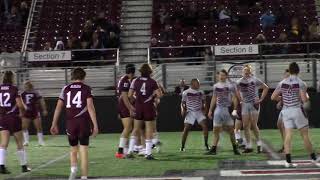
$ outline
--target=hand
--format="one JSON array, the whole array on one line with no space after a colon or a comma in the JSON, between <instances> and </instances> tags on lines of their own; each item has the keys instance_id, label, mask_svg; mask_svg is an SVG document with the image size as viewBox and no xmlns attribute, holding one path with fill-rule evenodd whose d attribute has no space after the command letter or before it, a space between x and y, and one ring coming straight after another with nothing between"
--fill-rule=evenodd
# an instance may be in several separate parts
<instances>
[{"instance_id":1,"label":"hand","mask_svg":"<svg viewBox=\"0 0 320 180\"><path fill-rule=\"evenodd\" d=\"M43 110L42 114L45 118L46 116L47 118L48 112L47 110Z\"/></svg>"},{"instance_id":2,"label":"hand","mask_svg":"<svg viewBox=\"0 0 320 180\"><path fill-rule=\"evenodd\" d=\"M212 119L212 111L209 110L208 114L208 118L211 119Z\"/></svg>"},{"instance_id":3,"label":"hand","mask_svg":"<svg viewBox=\"0 0 320 180\"><path fill-rule=\"evenodd\" d=\"M50 131L52 135L56 135L59 134L59 130L57 125L52 124L51 129L50 127Z\"/></svg>"},{"instance_id":4,"label":"hand","mask_svg":"<svg viewBox=\"0 0 320 180\"><path fill-rule=\"evenodd\" d=\"M99 131L98 127L96 126L95 126L92 131L92 135L90 136L95 137L98 135Z\"/></svg>"},{"instance_id":5,"label":"hand","mask_svg":"<svg viewBox=\"0 0 320 180\"><path fill-rule=\"evenodd\" d=\"M255 104L259 104L263 101L261 99L255 99Z\"/></svg>"},{"instance_id":6,"label":"hand","mask_svg":"<svg viewBox=\"0 0 320 180\"><path fill-rule=\"evenodd\" d=\"M239 118L237 111L238 110L233 110L231 114L233 116L237 118Z\"/></svg>"},{"instance_id":7,"label":"hand","mask_svg":"<svg viewBox=\"0 0 320 180\"><path fill-rule=\"evenodd\" d=\"M131 117L133 118L135 115L135 113L136 109L132 106L129 108L130 116Z\"/></svg>"}]
</instances>

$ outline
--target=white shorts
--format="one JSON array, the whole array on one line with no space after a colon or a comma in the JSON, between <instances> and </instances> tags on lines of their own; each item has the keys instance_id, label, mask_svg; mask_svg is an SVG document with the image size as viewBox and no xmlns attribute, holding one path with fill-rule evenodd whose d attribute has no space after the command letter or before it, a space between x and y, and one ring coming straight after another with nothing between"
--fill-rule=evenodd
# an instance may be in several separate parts
<instances>
[{"instance_id":1,"label":"white shorts","mask_svg":"<svg viewBox=\"0 0 320 180\"><path fill-rule=\"evenodd\" d=\"M254 103L244 103L244 101L241 105L241 114L244 115L258 115L260 110L260 105L255 106Z\"/></svg>"},{"instance_id":2,"label":"white shorts","mask_svg":"<svg viewBox=\"0 0 320 180\"><path fill-rule=\"evenodd\" d=\"M308 120L305 115L301 108L293 107L289 108L286 108L282 110L282 117L285 129L293 129L295 128L300 129L308 126L309 124Z\"/></svg>"},{"instance_id":3,"label":"white shorts","mask_svg":"<svg viewBox=\"0 0 320 180\"><path fill-rule=\"evenodd\" d=\"M194 124L197 120L198 124L201 124L199 123L207 118L205 117L203 112L201 111L190 111L188 112L187 112L184 122L185 124L189 124L194 125Z\"/></svg>"},{"instance_id":4,"label":"white shorts","mask_svg":"<svg viewBox=\"0 0 320 180\"><path fill-rule=\"evenodd\" d=\"M230 114L229 109L230 108L224 107L216 107L215 112L214 110L213 125L214 127L231 126L235 125L234 124L234 122Z\"/></svg>"}]
</instances>

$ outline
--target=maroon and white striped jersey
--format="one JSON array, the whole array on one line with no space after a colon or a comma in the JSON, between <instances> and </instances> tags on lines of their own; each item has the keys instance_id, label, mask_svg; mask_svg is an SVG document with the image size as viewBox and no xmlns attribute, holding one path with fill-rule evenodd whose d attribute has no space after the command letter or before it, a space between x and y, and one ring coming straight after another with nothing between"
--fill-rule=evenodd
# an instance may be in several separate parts
<instances>
[{"instance_id":1,"label":"maroon and white striped jersey","mask_svg":"<svg viewBox=\"0 0 320 180\"><path fill-rule=\"evenodd\" d=\"M182 97L182 102L186 104L186 107L188 112L193 111L198 111L202 110L203 105L203 101L205 100L204 92L200 90L195 90L190 88L184 91L183 90Z\"/></svg>"},{"instance_id":2,"label":"maroon and white striped jersey","mask_svg":"<svg viewBox=\"0 0 320 180\"><path fill-rule=\"evenodd\" d=\"M216 104L220 107L230 107L232 103L232 97L235 93L236 90L234 85L232 83L228 82L222 83L224 82L217 82L213 87L213 95L216 96L217 100Z\"/></svg>"},{"instance_id":3,"label":"maroon and white striped jersey","mask_svg":"<svg viewBox=\"0 0 320 180\"><path fill-rule=\"evenodd\" d=\"M292 75L291 76L285 79L279 83L276 89L278 91L282 94L283 108L294 107L300 108L302 105L302 103L300 93L302 91L306 91L307 87L305 82L302 81L299 77Z\"/></svg>"},{"instance_id":4,"label":"maroon and white striped jersey","mask_svg":"<svg viewBox=\"0 0 320 180\"><path fill-rule=\"evenodd\" d=\"M237 81L237 87L240 92L241 97L243 102L247 103L251 103L255 102L256 98L260 97L259 96L258 92L259 88L263 83L261 80L253 76L252 76L248 78L243 77Z\"/></svg>"}]
</instances>

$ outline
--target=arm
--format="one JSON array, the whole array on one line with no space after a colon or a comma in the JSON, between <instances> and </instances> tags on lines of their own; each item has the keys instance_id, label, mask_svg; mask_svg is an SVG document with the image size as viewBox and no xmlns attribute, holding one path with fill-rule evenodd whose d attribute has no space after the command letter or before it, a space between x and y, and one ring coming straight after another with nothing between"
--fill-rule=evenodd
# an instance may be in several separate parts
<instances>
[{"instance_id":1,"label":"arm","mask_svg":"<svg viewBox=\"0 0 320 180\"><path fill-rule=\"evenodd\" d=\"M271 97L271 100L279 102L280 100L281 102L281 98L282 99L280 95L280 91L277 89L275 89Z\"/></svg>"},{"instance_id":2,"label":"arm","mask_svg":"<svg viewBox=\"0 0 320 180\"><path fill-rule=\"evenodd\" d=\"M183 100L181 103L181 116L184 117L185 116L186 108L186 104Z\"/></svg>"},{"instance_id":3,"label":"arm","mask_svg":"<svg viewBox=\"0 0 320 180\"><path fill-rule=\"evenodd\" d=\"M127 109L129 110L134 109L134 108L130 102L128 94L128 92L123 92L122 91L121 96Z\"/></svg>"},{"instance_id":4,"label":"arm","mask_svg":"<svg viewBox=\"0 0 320 180\"><path fill-rule=\"evenodd\" d=\"M21 98L22 97L17 97L16 99L16 103L19 110L20 116L22 117L25 113L26 109L24 104Z\"/></svg>"},{"instance_id":5,"label":"arm","mask_svg":"<svg viewBox=\"0 0 320 180\"><path fill-rule=\"evenodd\" d=\"M211 118L212 118L212 112L215 106L217 99L215 95L213 95L211 101L210 106L208 112L208 117Z\"/></svg>"},{"instance_id":6,"label":"arm","mask_svg":"<svg viewBox=\"0 0 320 180\"><path fill-rule=\"evenodd\" d=\"M58 127L58 123L60 115L64 105L64 103L60 98L57 103L56 108L55 110L53 119L50 131L51 133L51 134L55 135L59 133Z\"/></svg>"},{"instance_id":7,"label":"arm","mask_svg":"<svg viewBox=\"0 0 320 180\"><path fill-rule=\"evenodd\" d=\"M89 98L87 98L87 102L88 110L91 120L93 124L93 129L92 136L94 137L98 134L99 130L98 129L98 125L96 115L95 106L94 108L93 98L91 97Z\"/></svg>"},{"instance_id":8,"label":"arm","mask_svg":"<svg viewBox=\"0 0 320 180\"><path fill-rule=\"evenodd\" d=\"M262 86L263 91L261 96L258 102L259 103L260 103L264 100L268 93L269 89L269 87L264 83L260 86Z\"/></svg>"},{"instance_id":9,"label":"arm","mask_svg":"<svg viewBox=\"0 0 320 180\"><path fill-rule=\"evenodd\" d=\"M43 115L46 116L48 115L46 104L44 98L41 98L40 100L40 104Z\"/></svg>"}]
</instances>

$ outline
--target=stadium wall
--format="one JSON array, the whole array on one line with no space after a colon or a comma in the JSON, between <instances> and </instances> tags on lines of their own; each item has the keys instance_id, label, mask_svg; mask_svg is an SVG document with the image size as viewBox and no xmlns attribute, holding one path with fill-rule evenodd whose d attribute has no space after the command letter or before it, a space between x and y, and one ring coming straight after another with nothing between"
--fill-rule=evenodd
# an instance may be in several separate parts
<instances>
[{"instance_id":1,"label":"stadium wall","mask_svg":"<svg viewBox=\"0 0 320 180\"><path fill-rule=\"evenodd\" d=\"M107 97L95 97L95 104L101 133L117 133L122 130L122 126L117 113L117 98L114 96ZM160 132L167 131L181 131L183 127L183 120L180 116L180 97L175 95L168 95L163 97L159 109L158 125L158 129ZM260 127L262 129L269 129L276 128L276 124L279 112L276 110L275 103L270 100L271 92L262 105L261 110L259 121ZM313 110L308 113L310 118L309 119L311 127L320 127L320 109L319 111L320 103L320 94L316 93L314 90L310 90L309 93L311 101L311 108ZM46 100L48 107L49 112L49 116L43 119L43 126L45 134L49 134L49 131L55 107L57 98L47 98ZM64 125L63 114L60 120L60 130L61 134L65 133L64 129ZM207 99L208 103L210 100L210 96ZM34 128L30 131L34 133ZM197 130L200 128L196 127L195 129ZM210 127L212 124L210 120Z\"/></svg>"}]
</instances>

